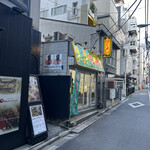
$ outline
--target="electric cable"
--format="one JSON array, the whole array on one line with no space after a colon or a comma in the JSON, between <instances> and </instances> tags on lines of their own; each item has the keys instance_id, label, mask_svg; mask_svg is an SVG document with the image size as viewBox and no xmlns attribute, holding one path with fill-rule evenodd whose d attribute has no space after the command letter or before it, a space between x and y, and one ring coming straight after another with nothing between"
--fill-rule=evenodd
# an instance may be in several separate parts
<instances>
[{"instance_id":1,"label":"electric cable","mask_svg":"<svg viewBox=\"0 0 150 150\"><path fill-rule=\"evenodd\" d=\"M143 0L140 0L140 1L132 13L126 21L115 31L112 35L119 31L128 21L132 16L135 12L142 1Z\"/></svg>"},{"instance_id":2,"label":"electric cable","mask_svg":"<svg viewBox=\"0 0 150 150\"><path fill-rule=\"evenodd\" d=\"M135 0L132 4L127 10L119 19L117 22L116 21L112 27L111 26L109 30L111 30L123 17L124 16L125 16L128 11L129 13L129 11L134 5L137 1L138 0Z\"/></svg>"}]
</instances>

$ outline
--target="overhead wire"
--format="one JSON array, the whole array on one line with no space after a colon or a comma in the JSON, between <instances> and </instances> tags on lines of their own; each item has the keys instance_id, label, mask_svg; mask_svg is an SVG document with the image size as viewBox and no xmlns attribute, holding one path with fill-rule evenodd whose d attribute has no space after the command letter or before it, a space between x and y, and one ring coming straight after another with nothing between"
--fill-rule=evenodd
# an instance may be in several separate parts
<instances>
[{"instance_id":1,"label":"overhead wire","mask_svg":"<svg viewBox=\"0 0 150 150\"><path fill-rule=\"evenodd\" d=\"M109 30L111 30L121 19L125 16L128 11L129 13L129 11L134 5L137 1L138 0L135 0L132 4L126 11L119 19L117 22L116 21L112 27L111 26Z\"/></svg>"},{"instance_id":2,"label":"overhead wire","mask_svg":"<svg viewBox=\"0 0 150 150\"><path fill-rule=\"evenodd\" d=\"M126 23L124 23L119 27L120 28L116 30L118 31L115 31L112 35L119 31L128 21L132 16L135 12L140 4L142 0L140 0L140 1L136 7L133 11L131 15L129 17L125 22ZM121 17L120 20L121 20L122 17L123 19L123 15L124 17L126 13L129 12L129 11L137 1L138 0L135 0L132 4L127 10ZM112 29L112 27L114 27L119 21L118 19L117 23L116 21L111 28L110 26L110 29L108 30ZM67 6L67 8L73 10L73 8ZM51 0L49 0L50 2L55 3L57 2L55 2ZM112 13L119 13L117 12L109 12ZM63 5L58 3L57 3L58 5ZM118 59L117 60L117 61L121 59L122 58ZM101 12L96 12L99 13L103 13ZM85 10L81 10L79 11L83 11ZM141 9L143 8L138 8ZM87 11L86 10L86 12L87 12ZM118 35L118 34L117 33L117 35ZM97 41L97 40L96 39L96 41ZM96 43L96 42L95 41L95 43ZM143 52L142 51L142 53L143 53Z\"/></svg>"},{"instance_id":3,"label":"overhead wire","mask_svg":"<svg viewBox=\"0 0 150 150\"><path fill-rule=\"evenodd\" d=\"M132 13L126 21L112 34L114 34L120 30L129 20L135 12L142 1L143 0L140 0L140 1Z\"/></svg>"}]
</instances>

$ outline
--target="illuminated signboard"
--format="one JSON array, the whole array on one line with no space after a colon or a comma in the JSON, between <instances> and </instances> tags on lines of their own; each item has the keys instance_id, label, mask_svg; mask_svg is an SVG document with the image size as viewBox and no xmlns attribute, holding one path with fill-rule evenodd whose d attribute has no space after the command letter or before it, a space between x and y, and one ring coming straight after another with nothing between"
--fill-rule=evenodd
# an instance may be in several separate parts
<instances>
[{"instance_id":1,"label":"illuminated signboard","mask_svg":"<svg viewBox=\"0 0 150 150\"><path fill-rule=\"evenodd\" d=\"M72 44L74 52L77 65L91 69L101 72L104 72L104 70L102 62L100 56L96 55L96 54L91 52L88 50L86 50L82 47L72 42Z\"/></svg>"},{"instance_id":2,"label":"illuminated signboard","mask_svg":"<svg viewBox=\"0 0 150 150\"><path fill-rule=\"evenodd\" d=\"M111 57L112 41L112 40L111 36L105 36L103 39L103 57L107 58L105 57Z\"/></svg>"}]
</instances>

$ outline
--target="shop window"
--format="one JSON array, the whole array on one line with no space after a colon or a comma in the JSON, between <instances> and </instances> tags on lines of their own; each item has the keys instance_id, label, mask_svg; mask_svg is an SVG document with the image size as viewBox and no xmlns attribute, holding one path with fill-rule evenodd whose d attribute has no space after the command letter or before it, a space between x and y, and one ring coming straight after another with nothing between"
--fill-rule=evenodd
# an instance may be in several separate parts
<instances>
[{"instance_id":1,"label":"shop window","mask_svg":"<svg viewBox=\"0 0 150 150\"><path fill-rule=\"evenodd\" d=\"M81 73L80 84L79 92L78 103L78 107L79 109L83 107L83 98L84 86L83 88L84 84L84 74Z\"/></svg>"},{"instance_id":2,"label":"shop window","mask_svg":"<svg viewBox=\"0 0 150 150\"><path fill-rule=\"evenodd\" d=\"M96 103L96 75L93 74L89 75L91 74L81 73L80 71L81 76L80 81L79 93L78 100L78 109L80 109L95 105ZM75 70L70 70L70 74L72 77L72 81L71 88L72 86L71 95L72 95L74 83L75 77Z\"/></svg>"},{"instance_id":3,"label":"shop window","mask_svg":"<svg viewBox=\"0 0 150 150\"><path fill-rule=\"evenodd\" d=\"M90 98L89 95L90 97L89 93L90 95L89 91L90 85L90 75L86 74L85 73L84 87L84 106L89 106L89 102Z\"/></svg>"},{"instance_id":4,"label":"shop window","mask_svg":"<svg viewBox=\"0 0 150 150\"><path fill-rule=\"evenodd\" d=\"M90 92L90 103L91 105L95 104L96 100L96 77L93 73L91 76Z\"/></svg>"}]
</instances>

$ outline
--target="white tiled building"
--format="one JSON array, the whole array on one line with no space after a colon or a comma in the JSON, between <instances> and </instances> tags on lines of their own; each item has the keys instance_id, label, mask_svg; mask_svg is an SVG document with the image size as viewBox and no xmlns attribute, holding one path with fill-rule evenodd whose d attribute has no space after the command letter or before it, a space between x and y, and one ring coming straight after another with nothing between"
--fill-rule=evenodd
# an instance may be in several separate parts
<instances>
[{"instance_id":1,"label":"white tiled building","mask_svg":"<svg viewBox=\"0 0 150 150\"><path fill-rule=\"evenodd\" d=\"M56 0L51 1L47 0L42 0L41 2L41 6L40 13L42 18L47 18L59 20L67 21L71 22L80 23L88 24L93 18L93 14L90 9L91 4L93 3L92 0L59 0L60 1Z\"/></svg>"}]
</instances>

